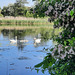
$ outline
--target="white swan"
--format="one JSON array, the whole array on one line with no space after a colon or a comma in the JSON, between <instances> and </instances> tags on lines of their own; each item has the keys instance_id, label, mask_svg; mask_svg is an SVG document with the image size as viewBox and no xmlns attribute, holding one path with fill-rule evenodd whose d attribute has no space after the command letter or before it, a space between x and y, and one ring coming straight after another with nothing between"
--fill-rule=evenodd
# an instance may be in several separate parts
<instances>
[{"instance_id":1,"label":"white swan","mask_svg":"<svg viewBox=\"0 0 75 75\"><path fill-rule=\"evenodd\" d=\"M12 43L16 43L17 41L17 37L16 35L15 39L11 39L10 42Z\"/></svg>"},{"instance_id":2,"label":"white swan","mask_svg":"<svg viewBox=\"0 0 75 75\"><path fill-rule=\"evenodd\" d=\"M36 43L40 43L41 41L41 39L38 39L34 38L34 42Z\"/></svg>"}]
</instances>

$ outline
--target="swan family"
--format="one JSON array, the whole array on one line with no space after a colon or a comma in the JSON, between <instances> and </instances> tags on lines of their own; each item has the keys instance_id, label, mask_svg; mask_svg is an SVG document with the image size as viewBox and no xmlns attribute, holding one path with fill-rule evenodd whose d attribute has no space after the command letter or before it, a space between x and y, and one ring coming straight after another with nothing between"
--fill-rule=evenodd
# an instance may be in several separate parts
<instances>
[{"instance_id":1,"label":"swan family","mask_svg":"<svg viewBox=\"0 0 75 75\"><path fill-rule=\"evenodd\" d=\"M15 39L11 39L10 42L15 43L19 42L17 41L22 42L28 42L28 40L17 40L17 36L16 35ZM41 39L35 38L34 39L34 43L41 43Z\"/></svg>"},{"instance_id":2,"label":"swan family","mask_svg":"<svg viewBox=\"0 0 75 75\"><path fill-rule=\"evenodd\" d=\"M15 43L19 42L17 41L22 42L28 42L28 40L17 40L17 36L16 35L15 39L11 39L10 42Z\"/></svg>"},{"instance_id":3,"label":"swan family","mask_svg":"<svg viewBox=\"0 0 75 75\"><path fill-rule=\"evenodd\" d=\"M28 42L28 40L19 40L11 39L10 42L15 43L17 43L17 41L22 42Z\"/></svg>"}]
</instances>

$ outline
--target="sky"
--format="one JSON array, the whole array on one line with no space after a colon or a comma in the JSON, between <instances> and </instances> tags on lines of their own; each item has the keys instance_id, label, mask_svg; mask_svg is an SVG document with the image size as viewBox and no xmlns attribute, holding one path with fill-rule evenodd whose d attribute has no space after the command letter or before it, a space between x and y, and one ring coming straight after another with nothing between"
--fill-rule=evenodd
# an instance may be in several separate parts
<instances>
[{"instance_id":1,"label":"sky","mask_svg":"<svg viewBox=\"0 0 75 75\"><path fill-rule=\"evenodd\" d=\"M3 6L9 6L7 5L12 4L16 2L16 0L0 0L0 7L3 8ZM30 3L28 4L24 4L27 6L33 6L34 4L35 3L31 0L26 0Z\"/></svg>"}]
</instances>

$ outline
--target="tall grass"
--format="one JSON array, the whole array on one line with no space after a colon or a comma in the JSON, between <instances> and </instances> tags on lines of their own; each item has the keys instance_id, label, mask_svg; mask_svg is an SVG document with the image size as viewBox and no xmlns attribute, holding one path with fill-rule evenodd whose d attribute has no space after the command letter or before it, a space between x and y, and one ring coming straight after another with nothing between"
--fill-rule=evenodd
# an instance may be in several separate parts
<instances>
[{"instance_id":1,"label":"tall grass","mask_svg":"<svg viewBox=\"0 0 75 75\"><path fill-rule=\"evenodd\" d=\"M36 19L28 19L20 20L14 19L10 19L6 18L8 19L0 19L0 26L14 26L12 25L17 26L50 26L54 24L49 22L48 23L47 19L40 19L42 18Z\"/></svg>"},{"instance_id":2,"label":"tall grass","mask_svg":"<svg viewBox=\"0 0 75 75\"><path fill-rule=\"evenodd\" d=\"M15 26L20 25L25 26L29 25L33 26L38 25L51 25L53 24L48 22L37 20L0 20L0 25L17 25Z\"/></svg>"}]
</instances>

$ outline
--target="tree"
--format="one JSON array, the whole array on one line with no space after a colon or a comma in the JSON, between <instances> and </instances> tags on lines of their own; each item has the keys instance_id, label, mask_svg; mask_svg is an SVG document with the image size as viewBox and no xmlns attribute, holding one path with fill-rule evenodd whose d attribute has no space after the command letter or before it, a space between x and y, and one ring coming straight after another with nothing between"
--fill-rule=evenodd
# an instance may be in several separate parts
<instances>
[{"instance_id":1,"label":"tree","mask_svg":"<svg viewBox=\"0 0 75 75\"><path fill-rule=\"evenodd\" d=\"M2 11L0 7L0 16L4 16L1 14L1 12Z\"/></svg>"},{"instance_id":2,"label":"tree","mask_svg":"<svg viewBox=\"0 0 75 75\"><path fill-rule=\"evenodd\" d=\"M5 16L24 16L25 15L26 7L23 5L26 3L28 3L27 0L15 0L17 1L13 4L9 4L7 7L3 7L2 12L1 13Z\"/></svg>"},{"instance_id":3,"label":"tree","mask_svg":"<svg viewBox=\"0 0 75 75\"><path fill-rule=\"evenodd\" d=\"M2 11L1 12L2 15L4 16L8 16L7 7L3 7Z\"/></svg>"},{"instance_id":4,"label":"tree","mask_svg":"<svg viewBox=\"0 0 75 75\"><path fill-rule=\"evenodd\" d=\"M26 17L33 17L33 14L28 11L26 13Z\"/></svg>"},{"instance_id":5,"label":"tree","mask_svg":"<svg viewBox=\"0 0 75 75\"><path fill-rule=\"evenodd\" d=\"M14 16L14 5L13 4L9 4L7 7L3 7L2 11L0 12L5 16Z\"/></svg>"},{"instance_id":6,"label":"tree","mask_svg":"<svg viewBox=\"0 0 75 75\"><path fill-rule=\"evenodd\" d=\"M13 16L14 16L14 4L9 4L7 9L8 13L8 15Z\"/></svg>"},{"instance_id":7,"label":"tree","mask_svg":"<svg viewBox=\"0 0 75 75\"><path fill-rule=\"evenodd\" d=\"M19 7L23 6L25 6L23 5L28 3L27 0L16 0L16 2L17 6L21 6Z\"/></svg>"},{"instance_id":8,"label":"tree","mask_svg":"<svg viewBox=\"0 0 75 75\"><path fill-rule=\"evenodd\" d=\"M1 7L0 9L0 15L1 13Z\"/></svg>"},{"instance_id":9,"label":"tree","mask_svg":"<svg viewBox=\"0 0 75 75\"><path fill-rule=\"evenodd\" d=\"M74 36L75 32L75 0L41 0L39 4L37 5L36 6L34 9L35 12L34 12L37 16L37 14L41 17L43 16L42 13L45 14L50 17L48 20L50 22L54 22L54 28L57 28L62 27L63 29L63 31L59 34L61 35L56 36L58 37L54 39L59 43L53 48L49 50L52 51L53 53L54 54L50 53L47 53L49 54L45 57L44 61L39 64L35 66L36 68L40 67L42 68L42 72L44 72L47 68L49 72L52 75L74 75L75 73L75 58L74 60L75 56L75 34ZM39 70L38 68L37 71ZM52 58L52 62L51 60Z\"/></svg>"},{"instance_id":10,"label":"tree","mask_svg":"<svg viewBox=\"0 0 75 75\"><path fill-rule=\"evenodd\" d=\"M59 27L62 27L63 28L63 32L60 34L62 38L60 39L60 38L58 38L58 42L60 42L60 40L61 40L62 44L64 44L64 41L66 41L67 39L71 39L72 37L75 37L75 35L72 35L75 34L75 8L74 8L75 7L75 1L74 0L71 1L71 0L68 0L66 1L66 0L41 0L41 2L38 5L36 5L36 7L34 9L35 12L34 12L36 15L39 15L40 17L45 16L43 14L45 14L50 17L50 18L47 20L51 22L54 22L54 28L59 28ZM62 41L61 39L63 39ZM67 31L67 32L64 31ZM69 32L67 33L67 32ZM63 35L64 35L64 36ZM68 44L68 43L67 44Z\"/></svg>"},{"instance_id":11,"label":"tree","mask_svg":"<svg viewBox=\"0 0 75 75\"><path fill-rule=\"evenodd\" d=\"M16 0L16 3L14 3L14 16L18 16L18 15L22 16L26 13L24 13L26 8L25 8L24 4L27 4L28 3L27 0Z\"/></svg>"}]
</instances>

